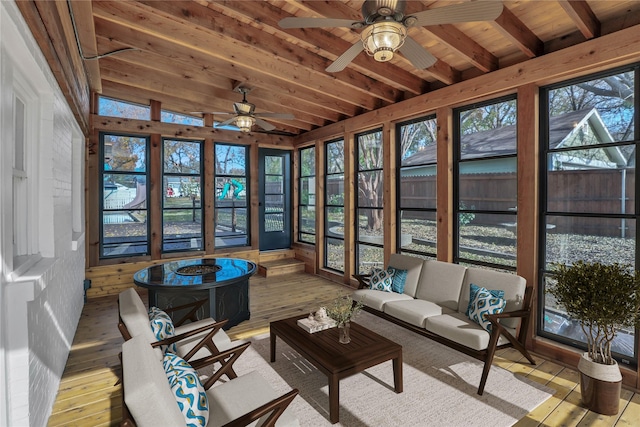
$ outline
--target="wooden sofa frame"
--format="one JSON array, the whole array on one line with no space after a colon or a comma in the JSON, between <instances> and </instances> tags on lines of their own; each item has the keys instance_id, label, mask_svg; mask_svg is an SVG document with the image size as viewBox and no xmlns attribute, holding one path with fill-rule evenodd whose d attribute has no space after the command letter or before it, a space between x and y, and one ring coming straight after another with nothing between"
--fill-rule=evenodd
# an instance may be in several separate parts
<instances>
[{"instance_id":1,"label":"wooden sofa frame","mask_svg":"<svg viewBox=\"0 0 640 427\"><path fill-rule=\"evenodd\" d=\"M518 350L533 366L537 364L526 348L525 345L530 323L533 298L533 290L532 286L526 286L522 309L498 314L487 315L487 319L492 323L492 330L487 348L483 350L476 350L465 346L434 333L394 317L388 314L365 305L364 310L384 319L396 324L484 362L482 375L477 394L482 395L496 350L512 347ZM499 323L499 319L506 319L509 318L521 318L517 339ZM359 283L358 289L369 288L369 274L352 275ZM497 345L500 335L505 336L509 342L501 345Z\"/></svg>"}]
</instances>

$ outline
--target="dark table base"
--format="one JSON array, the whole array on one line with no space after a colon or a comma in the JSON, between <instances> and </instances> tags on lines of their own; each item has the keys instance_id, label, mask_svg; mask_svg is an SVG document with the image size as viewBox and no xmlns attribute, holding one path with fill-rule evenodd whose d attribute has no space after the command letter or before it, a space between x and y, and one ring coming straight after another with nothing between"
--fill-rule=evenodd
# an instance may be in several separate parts
<instances>
[{"instance_id":1,"label":"dark table base","mask_svg":"<svg viewBox=\"0 0 640 427\"><path fill-rule=\"evenodd\" d=\"M197 314L198 320L210 317L218 321L228 319L224 329L228 329L250 318L249 301L249 279L235 283L203 290L148 290L149 306L154 306L163 309L209 298L209 304L205 304ZM177 321L188 311L170 313L172 320Z\"/></svg>"}]
</instances>

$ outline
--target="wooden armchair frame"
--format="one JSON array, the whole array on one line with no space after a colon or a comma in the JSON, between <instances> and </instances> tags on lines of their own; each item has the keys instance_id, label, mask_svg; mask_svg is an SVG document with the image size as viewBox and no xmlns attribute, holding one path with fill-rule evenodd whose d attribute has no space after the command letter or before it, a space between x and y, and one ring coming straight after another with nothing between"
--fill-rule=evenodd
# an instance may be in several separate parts
<instances>
[{"instance_id":1,"label":"wooden armchair frame","mask_svg":"<svg viewBox=\"0 0 640 427\"><path fill-rule=\"evenodd\" d=\"M261 426L268 427L274 427L278 419L284 412L299 392L297 388L293 390L258 407L238 418L224 425L224 427L241 427L249 425L267 414L271 413ZM220 367L211 375L203 385L205 390L209 390L223 375L229 376L230 371L234 373L233 365L244 351L252 344L248 342L219 353L199 360L200 364L200 368L219 363ZM124 400L125 392L123 382L122 398L123 418L120 426L132 427L137 426L129 411ZM192 364L195 369L199 368Z\"/></svg>"}]
</instances>

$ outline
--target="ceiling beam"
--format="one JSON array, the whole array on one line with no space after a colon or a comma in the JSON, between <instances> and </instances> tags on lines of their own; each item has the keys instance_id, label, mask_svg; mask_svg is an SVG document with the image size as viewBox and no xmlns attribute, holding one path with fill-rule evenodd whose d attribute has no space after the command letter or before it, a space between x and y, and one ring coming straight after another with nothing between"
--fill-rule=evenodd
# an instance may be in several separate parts
<instances>
[{"instance_id":1,"label":"ceiling beam","mask_svg":"<svg viewBox=\"0 0 640 427\"><path fill-rule=\"evenodd\" d=\"M115 22L94 15L96 26L96 31L99 36L108 37L125 45L137 48L141 50L164 56L169 60L191 64L194 69L209 70L219 75L234 76L236 81L241 81L248 84L264 87L274 91L282 91L328 109L349 117L356 115L361 110L346 101L332 97L328 97L318 91L309 89L302 84L288 83L284 78L258 72L243 66L231 63L227 60L214 57L204 52L183 45L179 45L170 40L159 38L136 29L123 26ZM121 54L126 56L135 52Z\"/></svg>"},{"instance_id":2,"label":"ceiling beam","mask_svg":"<svg viewBox=\"0 0 640 427\"><path fill-rule=\"evenodd\" d=\"M509 40L516 46L526 55L531 59L542 54L544 49L544 44L524 23L509 10L505 5L502 13L494 22L494 27L505 37Z\"/></svg>"},{"instance_id":3,"label":"ceiling beam","mask_svg":"<svg viewBox=\"0 0 640 427\"><path fill-rule=\"evenodd\" d=\"M70 4L79 42L82 50L82 57L87 72L89 85L92 91L100 93L102 91L98 61L96 57L98 53L92 14L92 3L88 1L71 0ZM57 6L60 7L60 1ZM96 58L94 59L86 59L88 58Z\"/></svg>"},{"instance_id":4,"label":"ceiling beam","mask_svg":"<svg viewBox=\"0 0 640 427\"><path fill-rule=\"evenodd\" d=\"M558 0L559 4L576 25L586 39L591 39L595 37L599 37L601 33L601 24L586 1L564 0Z\"/></svg>"},{"instance_id":5,"label":"ceiling beam","mask_svg":"<svg viewBox=\"0 0 640 427\"><path fill-rule=\"evenodd\" d=\"M216 15L212 10L192 2L175 2L151 1L148 5L140 2L131 3L119 2L106 8L119 12L121 21L126 25L138 26L163 37L169 33L177 43L192 46L221 58L232 56L235 62L262 72L278 76L295 73L306 86L323 92L328 96L335 96L366 110L372 110L394 102L401 97L401 93L397 90L358 73L336 76L329 75L323 70L330 64L325 59L309 52L305 49L288 43L232 18L226 18L223 25L216 21ZM134 18L142 12L146 19L141 20ZM177 17L174 13L181 13Z\"/></svg>"}]
</instances>

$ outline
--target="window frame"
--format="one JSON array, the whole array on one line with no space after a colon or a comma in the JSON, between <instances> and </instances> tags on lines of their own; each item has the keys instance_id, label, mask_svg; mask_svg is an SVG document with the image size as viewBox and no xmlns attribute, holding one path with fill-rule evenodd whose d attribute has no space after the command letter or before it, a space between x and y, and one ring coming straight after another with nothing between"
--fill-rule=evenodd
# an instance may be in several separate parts
<instances>
[{"instance_id":1,"label":"window frame","mask_svg":"<svg viewBox=\"0 0 640 427\"><path fill-rule=\"evenodd\" d=\"M150 182L150 151L151 139L149 135L141 135L113 132L105 132L101 131L99 134L99 167L100 173L99 184L100 188L99 207L99 234L100 238L99 243L99 259L103 260L121 258L127 258L141 256L147 256L151 254L151 231L150 226L151 222L151 215L149 207L142 209L136 209L146 211L147 218L146 223L146 245L147 247L145 252L136 252L129 254L105 255L104 249L105 245L104 236L104 212L114 211L118 211L123 209L104 209L104 178L106 173L120 175L129 175L144 176L147 184ZM104 164L105 152L105 136L109 135L120 137L129 137L145 140L145 173L131 171L113 171L105 172ZM150 191L150 185L146 185L146 200L149 201Z\"/></svg>"},{"instance_id":2,"label":"window frame","mask_svg":"<svg viewBox=\"0 0 640 427\"><path fill-rule=\"evenodd\" d=\"M246 145L215 141L213 145L214 155L213 177L214 199L214 221L213 225L214 231L214 245L215 249L221 249L243 247L251 246L251 206L249 202L250 188L250 175L251 171L250 164L250 147ZM232 218L236 210L244 209L246 218L246 229L244 234L237 234L237 236L244 236L245 240L244 244L228 245L218 245L217 242L224 239L217 236L218 214L220 209L232 209ZM245 180L245 186L244 190L247 197L245 197L245 203L243 207L221 208L218 204L219 200L215 192L218 178L224 178L231 179L241 177ZM240 148L244 150L244 174L240 175L227 173L219 174L216 169L217 159L216 152L218 146L227 146L235 148Z\"/></svg>"},{"instance_id":3,"label":"window frame","mask_svg":"<svg viewBox=\"0 0 640 427\"><path fill-rule=\"evenodd\" d=\"M161 217L162 229L161 242L162 253L196 252L205 250L204 222L205 212L203 201L204 167L204 141L200 140L196 140L175 138L162 138L162 166L161 170L162 198L162 210ZM196 248L168 250L165 247L166 240L165 235L165 211L177 211L179 210L200 210L200 246ZM167 208L165 205L165 177L195 177L199 178L200 187L199 196L200 203L198 208L175 207ZM198 173L176 172L166 172L165 167L165 156L166 158L165 143L169 141L184 142L199 144L199 163L200 165Z\"/></svg>"},{"instance_id":4,"label":"window frame","mask_svg":"<svg viewBox=\"0 0 640 427\"><path fill-rule=\"evenodd\" d=\"M342 194L342 204L329 203L328 185L329 177L341 175L343 184L345 181L345 162L346 158L344 149L346 142L344 137L340 137L324 142L324 208L323 206L324 213L324 245L323 268L340 273L344 273L347 261L344 253L345 245L344 232L342 236L334 235L330 235L330 228L328 210L332 208L342 209L343 213L342 223L344 228L346 214L344 192L344 186ZM341 173L330 173L328 160L329 156L329 148L330 144L341 143L343 148L342 169ZM339 270L329 265L329 250L328 245L331 240L342 241L343 252L342 257L343 270Z\"/></svg>"},{"instance_id":5,"label":"window frame","mask_svg":"<svg viewBox=\"0 0 640 427\"><path fill-rule=\"evenodd\" d=\"M460 255L460 216L465 214L470 215L502 215L513 218L513 222L517 224L517 160L518 152L517 135L517 122L518 98L516 93L492 99L486 101L470 104L453 109L453 142L454 146L453 173L453 234L452 239L454 263L502 271L515 272L517 267L517 233L514 232L514 241L515 254L513 265L503 264L482 260L474 260ZM516 120L515 127L516 146L514 154L502 154L466 159L462 159L461 132L461 112L468 111L506 102L514 102L516 110L514 115ZM516 168L514 173L516 181L516 205L514 209L505 210L493 209L460 208L460 188L461 164L465 164L489 160L510 159L515 158Z\"/></svg>"},{"instance_id":6,"label":"window frame","mask_svg":"<svg viewBox=\"0 0 640 427\"><path fill-rule=\"evenodd\" d=\"M316 207L315 203L303 203L303 183L305 179L312 180L313 182L313 193L311 193L311 185L309 185L308 192L309 199L311 199L311 194L313 194L315 199L316 166L315 145L301 148L298 151L299 158L298 191L298 242L316 245L316 235L315 226L316 218L315 211ZM313 234L307 231L303 231L303 208L307 209L312 206L314 209L314 229ZM313 162L314 166L310 175L303 175L303 153L310 152L313 156ZM312 236L312 238L304 238L308 236Z\"/></svg>"},{"instance_id":7,"label":"window frame","mask_svg":"<svg viewBox=\"0 0 640 427\"><path fill-rule=\"evenodd\" d=\"M365 274L369 273L370 269L362 270L361 248L374 248L381 250L382 258L379 262L374 261L375 265L380 264L380 268L384 268L384 244L379 244L374 242L362 240L359 226L360 212L361 208L366 210L377 211L382 215L382 239L383 243L385 230L384 221L384 137L383 127L377 128L354 134L355 148L354 164L355 184L355 189L353 198L354 212L354 246L355 270L356 274ZM360 179L359 177L361 173L379 173L382 186L380 190L380 206L365 206L361 207L359 201ZM380 134L380 151L382 159L379 168L363 169L360 168L360 138L371 134Z\"/></svg>"},{"instance_id":8,"label":"window frame","mask_svg":"<svg viewBox=\"0 0 640 427\"><path fill-rule=\"evenodd\" d=\"M435 175L436 179L436 203L433 208L410 208L402 206L402 170L410 168L432 166L436 167L437 163L437 139L433 142L436 147L436 158L433 162L421 163L407 167L403 167L402 149L401 145L402 139L402 127L408 125L425 121L436 120L436 114L429 114L429 115L406 121L396 123L396 175L396 190L397 200L396 207L397 213L396 240L397 244L396 253L400 253L409 254L423 258L430 258L435 259L437 256L437 232L433 252L424 252L413 249L402 248L402 224L403 212L428 212L433 214L437 219L437 170Z\"/></svg>"},{"instance_id":9,"label":"window frame","mask_svg":"<svg viewBox=\"0 0 640 427\"><path fill-rule=\"evenodd\" d=\"M553 280L553 272L547 268L547 220L548 216L559 217L590 218L594 219L603 218L633 219L636 223L635 242L635 266L636 272L640 267L640 252L639 248L640 236L640 187L636 171L636 177L634 193L635 201L634 214L580 212L576 211L549 211L548 206L549 197L548 184L548 154L610 147L635 146L636 166L640 147L640 64L636 63L551 84L540 88L539 95L540 103L539 108L540 114L539 185L538 262L539 268L538 283L536 335L546 339L578 349L587 351L586 343L576 339L545 330L546 304L545 299L547 280ZM634 105L634 133L631 140L619 141L589 145L572 146L552 149L549 144L550 122L549 92L557 89L621 74L626 72L635 72L634 81L635 100ZM636 369L640 360L640 355L638 351L640 336L640 328L636 328L634 334L634 354L631 358L627 355L612 351L613 358L622 365Z\"/></svg>"}]
</instances>

